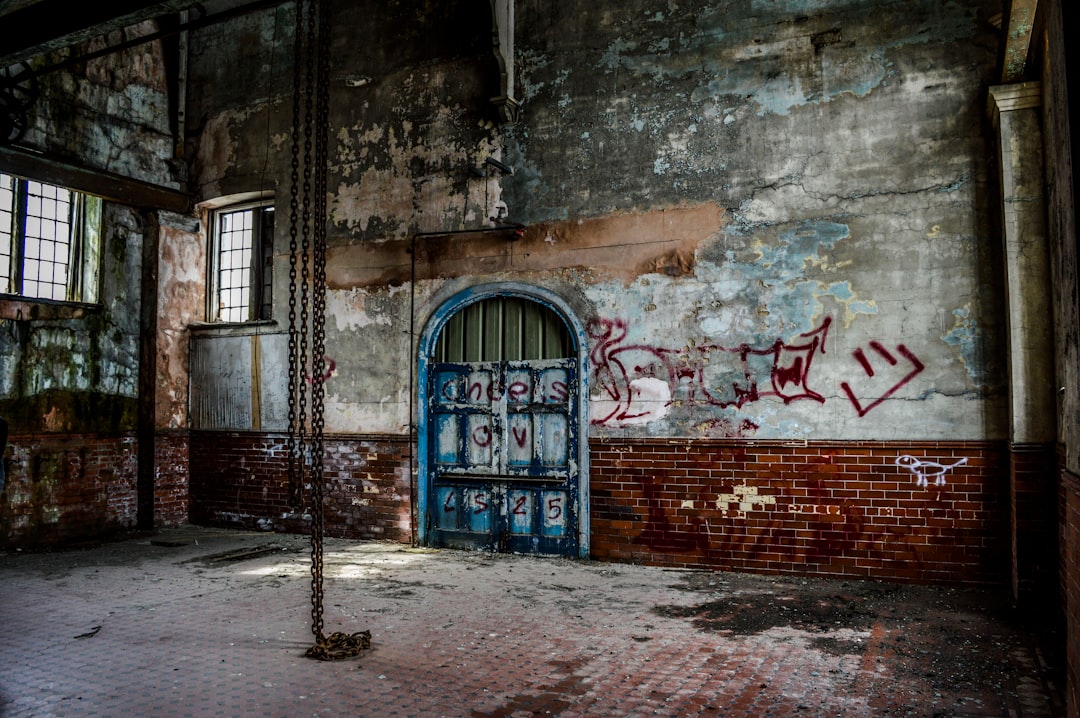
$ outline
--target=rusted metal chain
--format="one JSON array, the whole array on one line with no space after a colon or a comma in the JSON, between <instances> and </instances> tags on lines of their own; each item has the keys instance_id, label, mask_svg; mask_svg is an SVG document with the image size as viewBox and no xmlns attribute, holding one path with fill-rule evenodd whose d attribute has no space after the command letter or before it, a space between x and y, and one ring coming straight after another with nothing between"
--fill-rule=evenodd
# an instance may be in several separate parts
<instances>
[{"instance_id":1,"label":"rusted metal chain","mask_svg":"<svg viewBox=\"0 0 1080 718\"><path fill-rule=\"evenodd\" d=\"M324 452L326 359L325 355L327 202L329 99L329 74L330 0L298 1L296 23L292 176L293 187L290 208L290 285L289 390L290 484L296 477L308 479L311 532L311 629L316 642L304 655L320 660L331 660L355 656L370 646L370 632L324 634ZM310 408L310 427L306 409Z\"/></svg>"}]
</instances>

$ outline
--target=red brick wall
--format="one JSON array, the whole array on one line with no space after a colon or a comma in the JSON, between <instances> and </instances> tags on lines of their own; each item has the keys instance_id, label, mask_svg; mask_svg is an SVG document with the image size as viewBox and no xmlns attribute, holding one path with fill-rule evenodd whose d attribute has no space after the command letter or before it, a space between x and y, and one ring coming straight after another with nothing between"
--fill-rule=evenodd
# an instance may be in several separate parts
<instances>
[{"instance_id":1,"label":"red brick wall","mask_svg":"<svg viewBox=\"0 0 1080 718\"><path fill-rule=\"evenodd\" d=\"M1003 444L983 442L936 442L914 443L872 442L812 443L805 446L731 440L595 440L591 440L591 546L593 558L673 566L783 573L800 573L925 582L1002 583L1009 581L1009 464ZM944 466L966 461L947 472L943 486L930 476L927 486L920 486L914 468L932 474L933 465L898 466L901 455Z\"/></svg>"},{"instance_id":2,"label":"red brick wall","mask_svg":"<svg viewBox=\"0 0 1080 718\"><path fill-rule=\"evenodd\" d=\"M39 545L99 538L136 525L136 507L137 445L135 433L108 436L92 434L11 436L7 480L0 502L0 544L7 546Z\"/></svg>"},{"instance_id":3,"label":"red brick wall","mask_svg":"<svg viewBox=\"0 0 1080 718\"><path fill-rule=\"evenodd\" d=\"M1058 458L1055 444L1012 444L1009 448L1012 479L1010 492L1013 544L1013 597L1024 603L1034 600L1040 600L1048 594L1052 595L1057 581L1057 483L1056 479Z\"/></svg>"},{"instance_id":4,"label":"red brick wall","mask_svg":"<svg viewBox=\"0 0 1080 718\"><path fill-rule=\"evenodd\" d=\"M189 453L189 435L187 431L160 433L155 439L154 522L156 527L178 526L187 523L189 511L188 471L190 458Z\"/></svg>"},{"instance_id":5,"label":"red brick wall","mask_svg":"<svg viewBox=\"0 0 1080 718\"><path fill-rule=\"evenodd\" d=\"M1069 716L1080 716L1080 477L1062 468L1060 485L1059 510L1061 515L1060 530L1060 566L1062 601L1065 615L1066 631L1065 643L1067 654L1066 698Z\"/></svg>"},{"instance_id":6,"label":"red brick wall","mask_svg":"<svg viewBox=\"0 0 1080 718\"><path fill-rule=\"evenodd\" d=\"M197 524L240 528L287 531L307 531L308 525L288 505L287 447L285 435L254 432L220 432L199 431L191 433L191 521ZM382 539L405 542L411 541L411 504L409 442L405 437L335 436L324 440L325 509L324 514L326 532L328 536L365 539Z\"/></svg>"}]
</instances>

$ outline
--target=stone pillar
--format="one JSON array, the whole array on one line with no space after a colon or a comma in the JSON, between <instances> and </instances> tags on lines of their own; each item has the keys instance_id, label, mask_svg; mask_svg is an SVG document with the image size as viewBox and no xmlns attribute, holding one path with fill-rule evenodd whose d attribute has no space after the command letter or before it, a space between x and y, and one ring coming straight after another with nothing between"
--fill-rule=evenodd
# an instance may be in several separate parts
<instances>
[{"instance_id":1,"label":"stone pillar","mask_svg":"<svg viewBox=\"0 0 1080 718\"><path fill-rule=\"evenodd\" d=\"M1046 218L1040 82L1028 82L990 87L989 108L997 130L1005 265L1004 285L1006 290L1010 425L1010 488L1012 523L1012 574L1014 598L1018 600L1036 589L1048 589L1055 569L1056 483L1056 410L1050 256Z\"/></svg>"}]
</instances>

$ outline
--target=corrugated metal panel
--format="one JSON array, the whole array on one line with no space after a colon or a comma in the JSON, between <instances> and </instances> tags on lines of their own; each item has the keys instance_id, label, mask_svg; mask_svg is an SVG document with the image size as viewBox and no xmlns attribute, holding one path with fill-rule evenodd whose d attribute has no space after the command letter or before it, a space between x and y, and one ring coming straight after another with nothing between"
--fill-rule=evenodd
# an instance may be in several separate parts
<instances>
[{"instance_id":1,"label":"corrugated metal panel","mask_svg":"<svg viewBox=\"0 0 1080 718\"><path fill-rule=\"evenodd\" d=\"M193 429L250 429L252 425L252 371L251 340L249 336L221 337L196 338L192 343L191 370L190 376L191 424Z\"/></svg>"}]
</instances>

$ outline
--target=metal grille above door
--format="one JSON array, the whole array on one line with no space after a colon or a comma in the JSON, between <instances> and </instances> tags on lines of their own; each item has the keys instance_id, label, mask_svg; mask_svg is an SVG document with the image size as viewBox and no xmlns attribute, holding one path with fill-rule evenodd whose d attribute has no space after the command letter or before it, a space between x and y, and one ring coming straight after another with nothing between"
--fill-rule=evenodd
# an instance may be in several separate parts
<instances>
[{"instance_id":1,"label":"metal grille above door","mask_svg":"<svg viewBox=\"0 0 1080 718\"><path fill-rule=\"evenodd\" d=\"M514 297L494 297L469 305L450 318L439 337L435 353L435 362L484 362L568 358L573 356L573 342L564 322L554 311L536 302Z\"/></svg>"}]
</instances>

